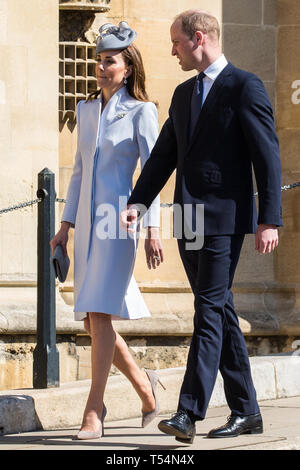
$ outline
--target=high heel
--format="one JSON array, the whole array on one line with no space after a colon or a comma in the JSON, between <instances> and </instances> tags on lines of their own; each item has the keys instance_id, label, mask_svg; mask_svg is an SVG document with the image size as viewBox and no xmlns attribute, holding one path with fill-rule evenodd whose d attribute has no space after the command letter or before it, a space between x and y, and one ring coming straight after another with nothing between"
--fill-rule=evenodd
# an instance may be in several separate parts
<instances>
[{"instance_id":1,"label":"high heel","mask_svg":"<svg viewBox=\"0 0 300 470\"><path fill-rule=\"evenodd\" d=\"M103 403L103 408L101 418L101 426L99 430L100 431L95 432L89 431L79 431L77 435L77 439L80 440L96 439L104 436L104 420L106 416L107 412L107 410L104 404Z\"/></svg>"},{"instance_id":2,"label":"high heel","mask_svg":"<svg viewBox=\"0 0 300 470\"><path fill-rule=\"evenodd\" d=\"M153 411L149 412L142 412L142 425L140 425L144 428L156 417L159 412L159 405L156 393L157 382L158 383L166 390L166 388L162 383L159 378L159 377L155 371L144 369L147 375L151 385L152 391L155 401L155 408Z\"/></svg>"}]
</instances>

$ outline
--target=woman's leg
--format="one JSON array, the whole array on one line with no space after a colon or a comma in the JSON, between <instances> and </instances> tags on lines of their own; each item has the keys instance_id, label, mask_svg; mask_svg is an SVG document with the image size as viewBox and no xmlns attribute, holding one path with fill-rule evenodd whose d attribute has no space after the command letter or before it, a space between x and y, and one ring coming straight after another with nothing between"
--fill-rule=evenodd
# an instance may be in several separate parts
<instances>
[{"instance_id":1,"label":"woman's leg","mask_svg":"<svg viewBox=\"0 0 300 470\"><path fill-rule=\"evenodd\" d=\"M140 369L134 360L129 351L127 344L119 334L115 332L116 337L113 363L128 379L131 383L142 401L142 410L144 413L152 411L155 409L155 400L152 392L152 388L150 382L146 373ZM91 334L89 318L88 317L84 319L84 326L87 332Z\"/></svg>"},{"instance_id":2,"label":"woman's leg","mask_svg":"<svg viewBox=\"0 0 300 470\"><path fill-rule=\"evenodd\" d=\"M127 345L123 338L115 331L116 335L115 351L114 354L113 363L127 378L131 383L142 401L142 411L146 413L155 410L155 400L152 392L152 388L150 382L146 373L138 366L130 353Z\"/></svg>"},{"instance_id":3,"label":"woman's leg","mask_svg":"<svg viewBox=\"0 0 300 470\"><path fill-rule=\"evenodd\" d=\"M92 312L88 314L89 320L90 333L92 341L91 355L92 379L91 388L84 413L81 430L96 432L99 430L103 406L103 397L108 376L114 355L115 341L116 337L115 332L112 326L110 315Z\"/></svg>"}]
</instances>

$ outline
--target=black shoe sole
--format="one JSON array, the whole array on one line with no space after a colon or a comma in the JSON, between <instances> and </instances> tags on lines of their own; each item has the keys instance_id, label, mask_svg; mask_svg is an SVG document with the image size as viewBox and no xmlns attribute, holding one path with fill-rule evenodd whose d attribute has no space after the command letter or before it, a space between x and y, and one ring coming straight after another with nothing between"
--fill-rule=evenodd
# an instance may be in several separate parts
<instances>
[{"instance_id":1,"label":"black shoe sole","mask_svg":"<svg viewBox=\"0 0 300 470\"><path fill-rule=\"evenodd\" d=\"M194 439L195 435L187 435L183 433L177 429L165 423L159 423L158 426L159 430L166 434L170 435L175 436L176 440L183 443L192 444Z\"/></svg>"},{"instance_id":2,"label":"black shoe sole","mask_svg":"<svg viewBox=\"0 0 300 470\"><path fill-rule=\"evenodd\" d=\"M243 434L262 434L263 432L263 428L261 427L257 427L249 430L246 430L236 434L225 434L207 435L208 438L232 438L237 437Z\"/></svg>"},{"instance_id":3,"label":"black shoe sole","mask_svg":"<svg viewBox=\"0 0 300 470\"><path fill-rule=\"evenodd\" d=\"M188 444L192 444L194 439L194 436L193 436L189 438L185 438L175 437L175 441L176 440L183 443Z\"/></svg>"}]
</instances>

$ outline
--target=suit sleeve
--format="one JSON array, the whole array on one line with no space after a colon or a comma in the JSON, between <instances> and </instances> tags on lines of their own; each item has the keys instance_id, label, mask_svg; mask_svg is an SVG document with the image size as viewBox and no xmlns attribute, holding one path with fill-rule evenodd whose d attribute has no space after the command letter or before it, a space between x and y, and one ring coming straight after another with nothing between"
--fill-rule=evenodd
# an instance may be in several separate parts
<instances>
[{"instance_id":1,"label":"suit sleeve","mask_svg":"<svg viewBox=\"0 0 300 470\"><path fill-rule=\"evenodd\" d=\"M246 140L250 157L253 165L258 191L259 203L258 224L270 224L282 226L281 209L281 168L279 144L275 128L272 106L271 105L263 84L259 78L255 76L246 81L242 91L240 104L239 115L244 137Z\"/></svg>"},{"instance_id":2,"label":"suit sleeve","mask_svg":"<svg viewBox=\"0 0 300 470\"><path fill-rule=\"evenodd\" d=\"M149 102L142 105L138 118L137 133L137 138L141 163L141 169L143 169L150 156L152 150L158 137L158 117L156 107L153 103ZM153 226L158 227L160 226L160 196L157 195L146 213L143 217L143 227Z\"/></svg>"},{"instance_id":3,"label":"suit sleeve","mask_svg":"<svg viewBox=\"0 0 300 470\"><path fill-rule=\"evenodd\" d=\"M177 147L176 138L173 125L172 115L170 110L169 117L163 126L161 131L148 160L146 161L140 176L137 181L132 193L128 201L128 204L141 204L148 209L155 198L160 192L176 167L177 163Z\"/></svg>"},{"instance_id":4,"label":"suit sleeve","mask_svg":"<svg viewBox=\"0 0 300 470\"><path fill-rule=\"evenodd\" d=\"M72 227L75 227L75 223L78 205L80 193L82 176L82 161L81 154L79 148L80 122L80 101L77 106L76 114L77 118L77 148L73 170L68 189L67 194L65 207L62 216L61 221L65 221L70 222Z\"/></svg>"}]
</instances>

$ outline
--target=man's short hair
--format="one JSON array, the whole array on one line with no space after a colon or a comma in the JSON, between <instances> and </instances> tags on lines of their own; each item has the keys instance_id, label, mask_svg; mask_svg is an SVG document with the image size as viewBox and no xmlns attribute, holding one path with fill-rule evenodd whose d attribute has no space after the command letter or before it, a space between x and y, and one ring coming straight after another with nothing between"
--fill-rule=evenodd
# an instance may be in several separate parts
<instances>
[{"instance_id":1,"label":"man's short hair","mask_svg":"<svg viewBox=\"0 0 300 470\"><path fill-rule=\"evenodd\" d=\"M174 21L181 20L182 27L182 31L188 36L192 38L196 31L200 31L206 34L211 35L217 35L218 40L220 37L220 28L218 20L214 16L208 12L200 10L188 10L182 13L181 13L175 17Z\"/></svg>"}]
</instances>

